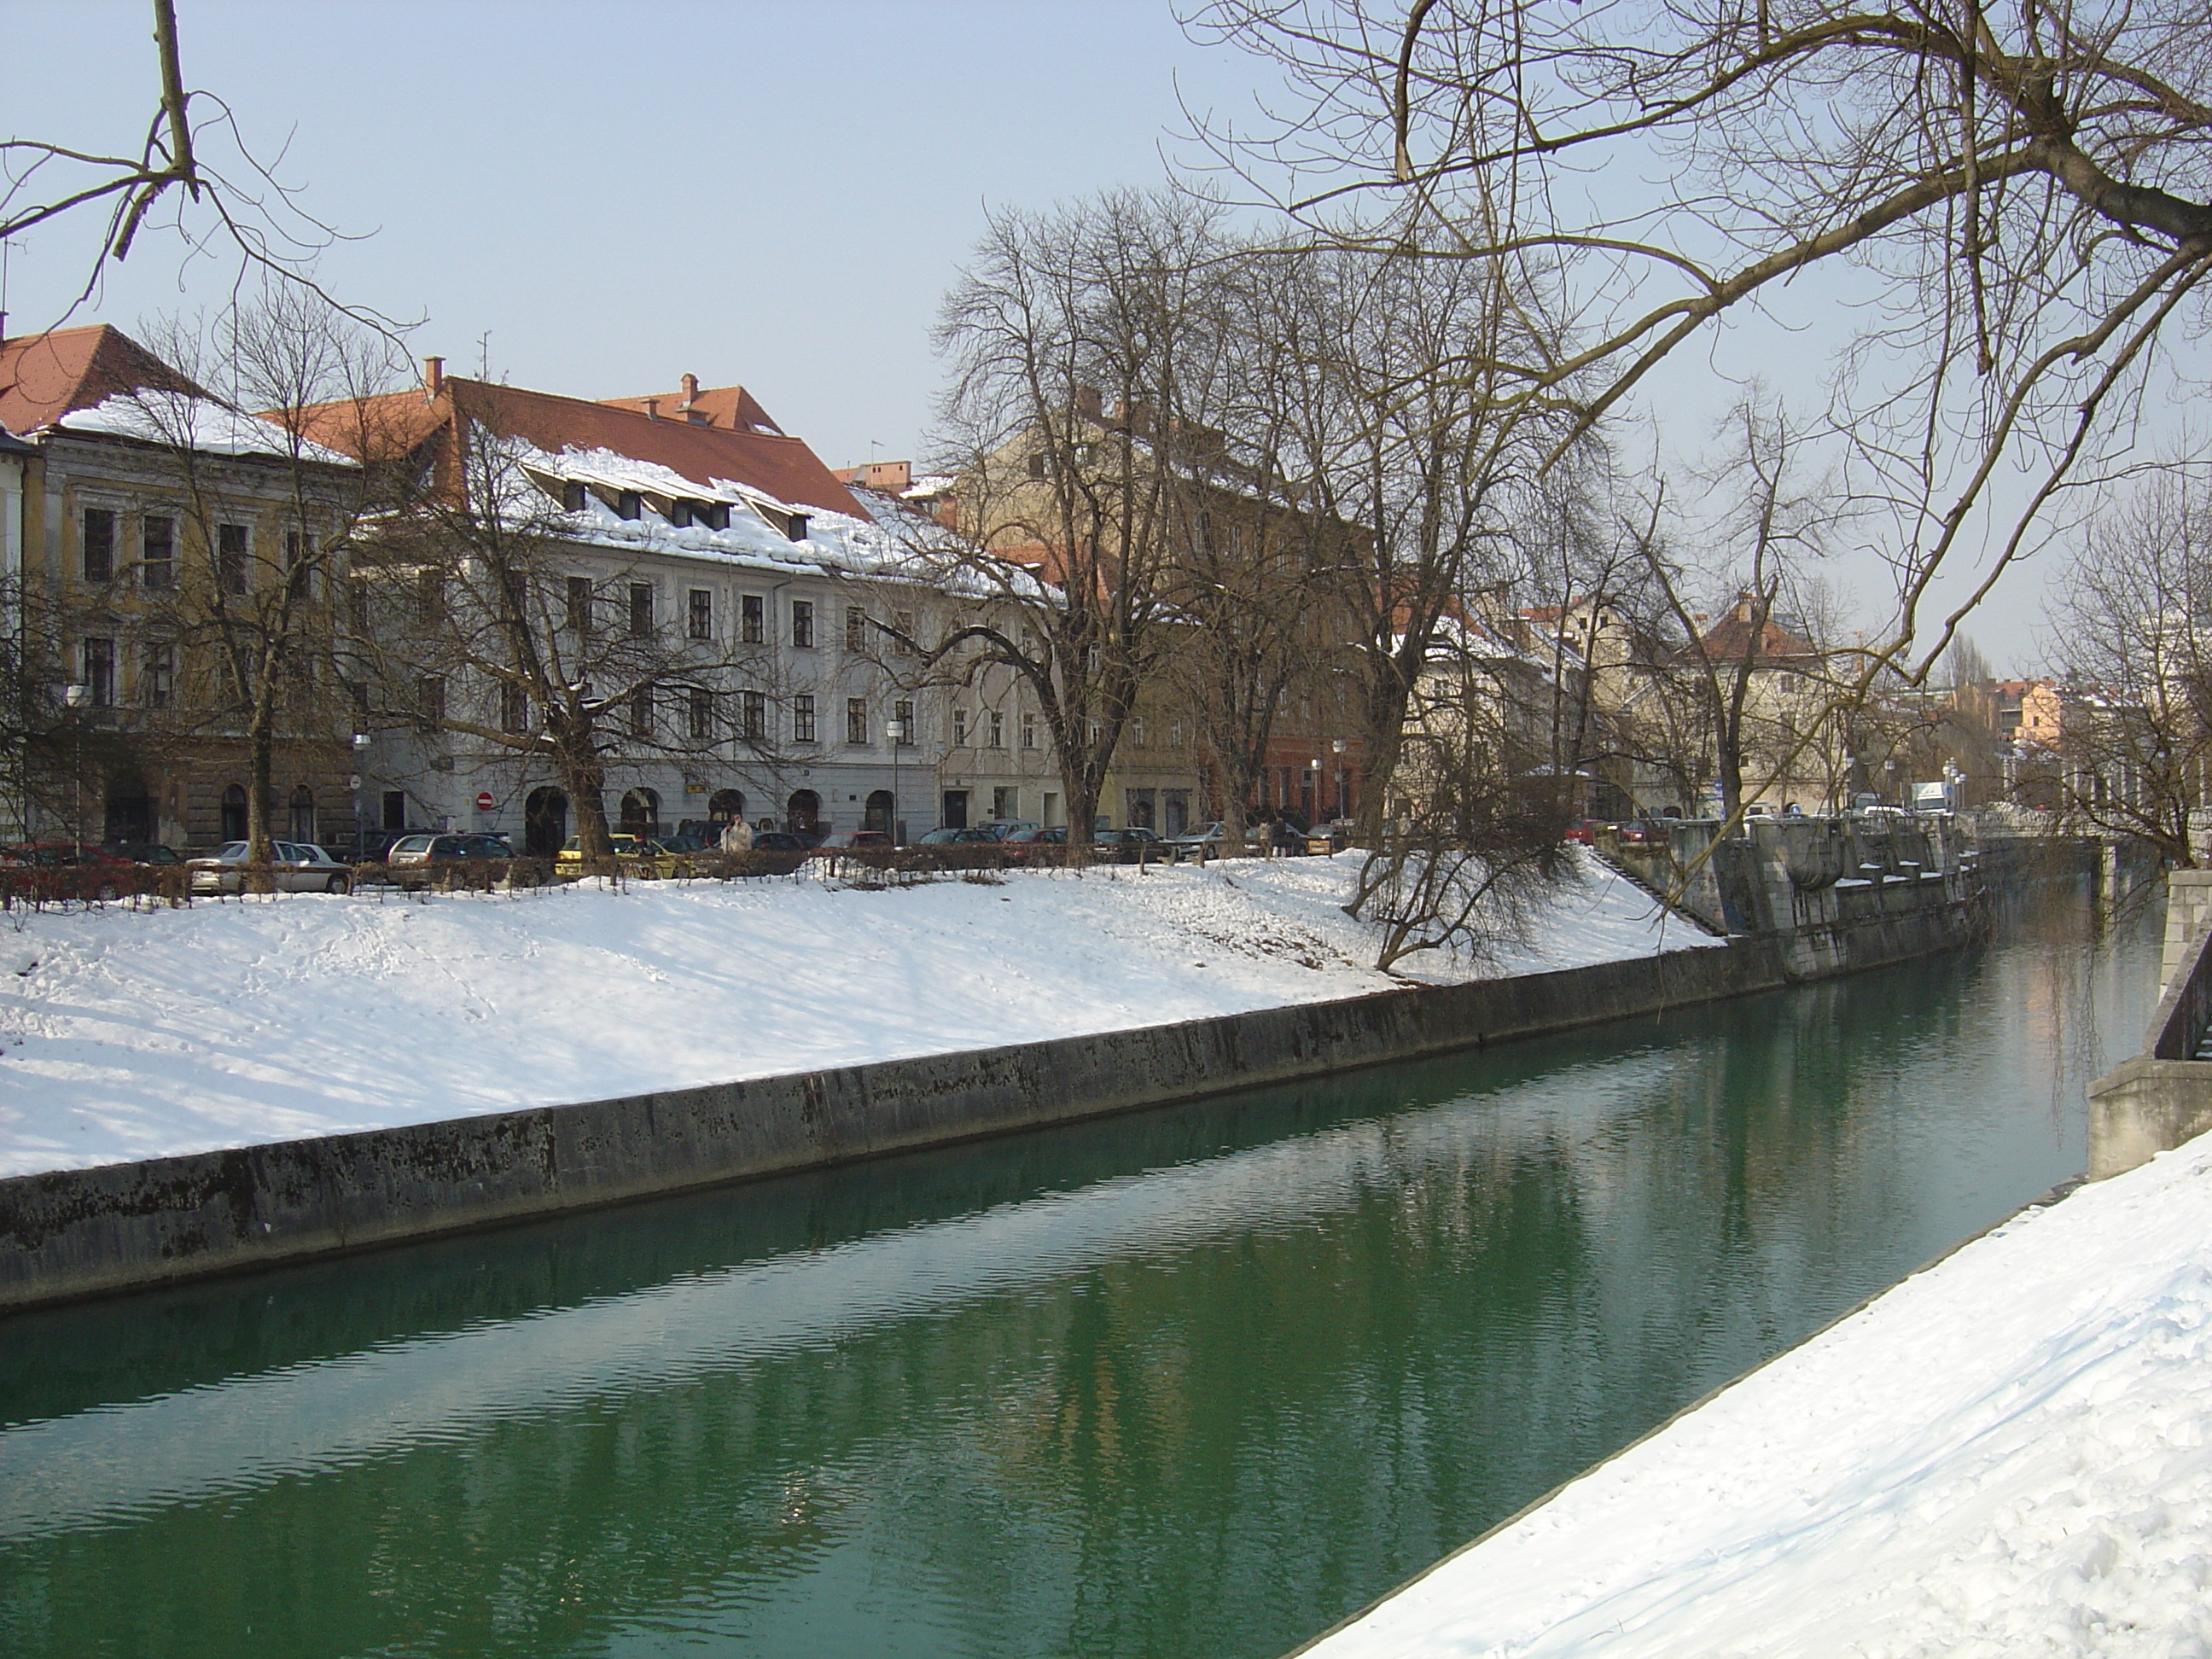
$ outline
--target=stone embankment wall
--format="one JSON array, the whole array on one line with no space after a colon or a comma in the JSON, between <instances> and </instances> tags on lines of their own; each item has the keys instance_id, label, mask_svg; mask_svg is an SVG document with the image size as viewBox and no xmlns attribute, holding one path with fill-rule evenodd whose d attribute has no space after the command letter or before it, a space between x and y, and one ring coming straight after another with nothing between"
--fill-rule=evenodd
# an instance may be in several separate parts
<instances>
[{"instance_id":1,"label":"stone embankment wall","mask_svg":"<svg viewBox=\"0 0 2212 1659\"><path fill-rule=\"evenodd\" d=\"M1601 848L1654 888L1681 893L1680 906L1721 932L1775 939L1793 981L1826 978L1950 949L1978 935L1985 925L1982 872L1951 819L1809 817L1747 822L1737 836L1721 838L1714 821L1676 821L1664 846Z\"/></svg>"},{"instance_id":2,"label":"stone embankment wall","mask_svg":"<svg viewBox=\"0 0 2212 1659\"><path fill-rule=\"evenodd\" d=\"M2090 1179L2098 1180L2121 1174L2212 1128L2212 1060L2199 1059L2212 1032L2212 871L2173 871L2170 875L2160 1002L2151 1019L2141 1052L2088 1085L2090 1119Z\"/></svg>"},{"instance_id":3,"label":"stone embankment wall","mask_svg":"<svg viewBox=\"0 0 2212 1659\"><path fill-rule=\"evenodd\" d=\"M0 1310L155 1285L1129 1110L1340 1070L1423 1057L1783 986L1788 981L1775 940L1747 939L1650 957L1455 987L1414 989L1179 1024L0 1181Z\"/></svg>"}]
</instances>

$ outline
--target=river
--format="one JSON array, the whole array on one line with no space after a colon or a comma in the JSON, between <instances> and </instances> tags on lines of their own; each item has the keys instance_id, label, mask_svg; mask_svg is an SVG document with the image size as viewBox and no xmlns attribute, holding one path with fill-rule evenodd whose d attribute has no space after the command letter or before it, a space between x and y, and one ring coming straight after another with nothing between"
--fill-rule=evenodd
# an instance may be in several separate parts
<instances>
[{"instance_id":1,"label":"river","mask_svg":"<svg viewBox=\"0 0 2212 1659\"><path fill-rule=\"evenodd\" d=\"M177 1656L973 1656L1272 1659L1641 1432L2085 1166L2084 1082L2137 1042L2156 973L2157 918L2098 930L2084 900L2058 896L2007 920L1987 947L1842 981L1427 1062L0 1322L0 1650L16 1658Z\"/></svg>"}]
</instances>

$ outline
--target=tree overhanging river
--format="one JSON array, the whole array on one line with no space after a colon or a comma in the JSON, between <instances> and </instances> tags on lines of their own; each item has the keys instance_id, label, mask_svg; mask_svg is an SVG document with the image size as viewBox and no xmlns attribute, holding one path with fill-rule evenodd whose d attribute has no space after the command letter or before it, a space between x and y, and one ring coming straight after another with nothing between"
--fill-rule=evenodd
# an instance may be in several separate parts
<instances>
[{"instance_id":1,"label":"tree overhanging river","mask_svg":"<svg viewBox=\"0 0 2212 1659\"><path fill-rule=\"evenodd\" d=\"M1986 949L1799 990L1399 1068L0 1322L0 1650L16 1656L280 1655L1277 1656L1707 1391L2084 1166L2084 1082L2138 1037L2156 972L2155 917L2093 935L2087 901L2058 896L2006 921Z\"/></svg>"}]
</instances>

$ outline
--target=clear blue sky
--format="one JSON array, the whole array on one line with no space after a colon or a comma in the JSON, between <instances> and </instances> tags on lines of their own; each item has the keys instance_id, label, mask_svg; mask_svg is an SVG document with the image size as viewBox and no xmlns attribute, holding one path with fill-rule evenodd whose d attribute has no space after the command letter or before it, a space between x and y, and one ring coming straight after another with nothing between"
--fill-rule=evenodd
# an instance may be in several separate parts
<instances>
[{"instance_id":1,"label":"clear blue sky","mask_svg":"<svg viewBox=\"0 0 2212 1659\"><path fill-rule=\"evenodd\" d=\"M331 249L319 272L333 291L397 317L425 318L415 349L534 387L592 398L671 390L687 370L710 385L741 382L832 465L919 454L941 377L928 337L939 301L994 205L1038 207L1112 185L1158 183L1186 101L1198 111L1238 115L1273 82L1266 64L1184 39L1167 0L635 0L601 5L557 0L179 0L187 82L228 100L247 142L322 219L359 240ZM0 19L0 101L10 131L102 150L130 148L154 111L156 80L145 0L8 0ZM1826 325L1816 304L1799 323L1753 328L1672 363L1647 389L1674 459L1692 453L1732 394L1725 374L1763 371L1776 390L1817 394ZM151 241L74 319L116 322L218 302L232 266ZM56 321L88 268L87 218L74 234L38 232L9 252L9 331ZM2032 664L2047 554L2006 583L1971 629L2002 669ZM1839 561L1839 595L1869 623L1887 608L1886 573L1869 557Z\"/></svg>"}]
</instances>

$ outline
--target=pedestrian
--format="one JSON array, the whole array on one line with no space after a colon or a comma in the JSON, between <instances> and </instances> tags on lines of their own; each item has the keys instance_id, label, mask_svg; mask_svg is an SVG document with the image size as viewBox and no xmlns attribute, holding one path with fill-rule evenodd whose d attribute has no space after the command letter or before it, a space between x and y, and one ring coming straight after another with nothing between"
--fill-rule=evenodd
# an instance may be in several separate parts
<instances>
[{"instance_id":1,"label":"pedestrian","mask_svg":"<svg viewBox=\"0 0 2212 1659\"><path fill-rule=\"evenodd\" d=\"M720 838L720 849L726 855L750 852L753 846L753 832L750 824L740 816L732 818L726 824Z\"/></svg>"}]
</instances>

